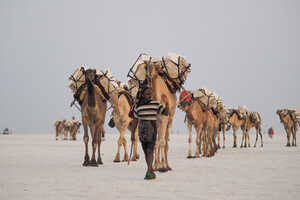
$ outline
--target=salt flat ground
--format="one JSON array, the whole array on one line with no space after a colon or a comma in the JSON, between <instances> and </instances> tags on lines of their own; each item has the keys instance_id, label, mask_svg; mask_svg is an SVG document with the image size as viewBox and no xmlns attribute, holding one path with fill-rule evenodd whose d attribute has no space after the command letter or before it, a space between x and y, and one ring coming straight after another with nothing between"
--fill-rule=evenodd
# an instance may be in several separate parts
<instances>
[{"instance_id":1,"label":"salt flat ground","mask_svg":"<svg viewBox=\"0 0 300 200\"><path fill-rule=\"evenodd\" d=\"M293 200L300 199L300 142L297 147L285 148L286 140L285 135L277 135L272 139L264 136L264 147L242 149L238 148L232 149L232 134L227 134L226 148L220 150L213 158L186 159L187 151L187 134L175 134L170 137L169 161L173 170L166 173L157 173L157 179L149 181L143 179L146 168L143 154L139 146L139 152L142 158L137 162L131 162L130 166L125 163L112 163L117 149L116 142L118 138L118 134L107 134L106 139L102 144L102 157L104 165L97 167L82 167L84 152L84 147L81 134L78 141L54 141L54 134L45 134L24 134L0 135L0 199L57 199L61 200L70 199L145 199L260 199L276 199ZM251 144L253 147L254 135L251 135ZM239 143L242 135L238 135Z\"/></svg>"}]
</instances>

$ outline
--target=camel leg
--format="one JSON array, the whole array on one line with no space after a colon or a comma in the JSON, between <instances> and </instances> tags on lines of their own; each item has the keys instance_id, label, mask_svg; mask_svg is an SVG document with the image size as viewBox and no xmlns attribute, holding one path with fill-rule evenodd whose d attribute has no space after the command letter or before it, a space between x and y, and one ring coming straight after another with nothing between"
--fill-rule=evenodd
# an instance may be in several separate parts
<instances>
[{"instance_id":1,"label":"camel leg","mask_svg":"<svg viewBox=\"0 0 300 200\"><path fill-rule=\"evenodd\" d=\"M290 130L286 130L287 134L287 146L286 144L287 147L291 146L290 143L290 137L291 135Z\"/></svg>"},{"instance_id":2,"label":"camel leg","mask_svg":"<svg viewBox=\"0 0 300 200\"><path fill-rule=\"evenodd\" d=\"M159 170L157 169L161 168L160 155L160 141L162 136L161 132L162 126L162 120L160 116L157 121L157 138L155 142L155 157L154 166L154 170Z\"/></svg>"},{"instance_id":3,"label":"camel leg","mask_svg":"<svg viewBox=\"0 0 300 200\"><path fill-rule=\"evenodd\" d=\"M120 162L120 149L122 145L122 134L120 130L120 135L118 139L117 146L118 146L117 149L117 153L113 161L114 162Z\"/></svg>"},{"instance_id":4,"label":"camel leg","mask_svg":"<svg viewBox=\"0 0 300 200\"><path fill-rule=\"evenodd\" d=\"M212 137L212 140L214 148L214 153L213 153L214 155L217 151L218 150L215 138L215 131Z\"/></svg>"},{"instance_id":5,"label":"camel leg","mask_svg":"<svg viewBox=\"0 0 300 200\"><path fill-rule=\"evenodd\" d=\"M206 128L204 132L203 147L204 149L203 156L208 157L209 157L209 152L208 154L209 149L208 138L208 132Z\"/></svg>"},{"instance_id":6,"label":"camel leg","mask_svg":"<svg viewBox=\"0 0 300 200\"><path fill-rule=\"evenodd\" d=\"M132 141L133 147L133 154L132 161L135 161L139 159L139 154L137 153L138 145L138 130L136 130L135 134L134 132L134 137L132 139L134 140Z\"/></svg>"},{"instance_id":7,"label":"camel leg","mask_svg":"<svg viewBox=\"0 0 300 200\"><path fill-rule=\"evenodd\" d=\"M101 164L103 164L101 156L101 148L100 150L102 139L101 134L102 136L102 131L103 129L99 127L97 132L98 136L97 135L98 141L98 153L97 164L103 165Z\"/></svg>"},{"instance_id":8,"label":"camel leg","mask_svg":"<svg viewBox=\"0 0 300 200\"><path fill-rule=\"evenodd\" d=\"M56 140L58 140L59 136L59 132L57 126L56 128Z\"/></svg>"},{"instance_id":9,"label":"camel leg","mask_svg":"<svg viewBox=\"0 0 300 200\"><path fill-rule=\"evenodd\" d=\"M159 156L160 152L159 141L160 136L158 133L157 138L155 144L155 157L154 166L154 170L157 171L160 167L161 163L160 162Z\"/></svg>"},{"instance_id":10,"label":"camel leg","mask_svg":"<svg viewBox=\"0 0 300 200\"><path fill-rule=\"evenodd\" d=\"M243 146L245 135L244 131L243 130L242 136L242 140L240 148L243 148Z\"/></svg>"},{"instance_id":11,"label":"camel leg","mask_svg":"<svg viewBox=\"0 0 300 200\"><path fill-rule=\"evenodd\" d=\"M168 171L166 159L166 130L167 122L167 117L162 116L162 122L159 132L160 130L160 134L158 134L162 137L159 137L159 144L161 159L161 165L157 170L161 172L165 172Z\"/></svg>"},{"instance_id":12,"label":"camel leg","mask_svg":"<svg viewBox=\"0 0 300 200\"><path fill-rule=\"evenodd\" d=\"M258 140L258 136L259 132L257 128L256 130L256 138L254 146L255 148Z\"/></svg>"},{"instance_id":13,"label":"camel leg","mask_svg":"<svg viewBox=\"0 0 300 200\"><path fill-rule=\"evenodd\" d=\"M246 132L246 133L248 144L248 148L250 148L250 140L249 131Z\"/></svg>"},{"instance_id":14,"label":"camel leg","mask_svg":"<svg viewBox=\"0 0 300 200\"><path fill-rule=\"evenodd\" d=\"M237 146L237 142L236 129L237 128L233 127L232 126L233 132L234 141L233 148L236 148Z\"/></svg>"},{"instance_id":15,"label":"camel leg","mask_svg":"<svg viewBox=\"0 0 300 200\"><path fill-rule=\"evenodd\" d=\"M199 158L201 153L201 128L197 127L196 143L196 149L195 156L193 157L198 158Z\"/></svg>"},{"instance_id":16,"label":"camel leg","mask_svg":"<svg viewBox=\"0 0 300 200\"><path fill-rule=\"evenodd\" d=\"M223 148L225 148L225 128L226 130L225 124L222 124L223 140Z\"/></svg>"},{"instance_id":17,"label":"camel leg","mask_svg":"<svg viewBox=\"0 0 300 200\"><path fill-rule=\"evenodd\" d=\"M261 128L259 128L259 133L261 141L261 147L263 147L263 138L262 137Z\"/></svg>"},{"instance_id":18,"label":"camel leg","mask_svg":"<svg viewBox=\"0 0 300 200\"><path fill-rule=\"evenodd\" d=\"M296 146L296 130L293 130L292 133L292 146Z\"/></svg>"},{"instance_id":19,"label":"camel leg","mask_svg":"<svg viewBox=\"0 0 300 200\"><path fill-rule=\"evenodd\" d=\"M189 134L188 143L188 155L187 157L188 159L193 158L192 153L192 124L188 122L186 123L188 123L187 127L188 127ZM197 144L197 141L196 142Z\"/></svg>"},{"instance_id":20,"label":"camel leg","mask_svg":"<svg viewBox=\"0 0 300 200\"><path fill-rule=\"evenodd\" d=\"M220 134L221 134L219 130L217 133L218 140L218 144L217 145L218 149L222 148L220 146Z\"/></svg>"},{"instance_id":21,"label":"camel leg","mask_svg":"<svg viewBox=\"0 0 300 200\"><path fill-rule=\"evenodd\" d=\"M87 124L84 120L83 122L84 135L83 138L85 145L85 155L84 159L83 166L88 166L89 162L90 158L89 160L88 149L88 144L89 140L88 129Z\"/></svg>"},{"instance_id":22,"label":"camel leg","mask_svg":"<svg viewBox=\"0 0 300 200\"><path fill-rule=\"evenodd\" d=\"M89 166L98 166L98 164L97 164L95 156L98 144L98 137L97 137L98 135L96 131L98 130L96 128L94 123L91 128L90 129L90 130L92 134L92 156L90 161Z\"/></svg>"},{"instance_id":23,"label":"camel leg","mask_svg":"<svg viewBox=\"0 0 300 200\"><path fill-rule=\"evenodd\" d=\"M294 146L296 147L297 146L296 141L296 131L294 131Z\"/></svg>"},{"instance_id":24,"label":"camel leg","mask_svg":"<svg viewBox=\"0 0 300 200\"><path fill-rule=\"evenodd\" d=\"M125 136L124 136L122 140L122 142L124 150L124 157L123 161L128 161L129 158L127 148L127 142Z\"/></svg>"},{"instance_id":25,"label":"camel leg","mask_svg":"<svg viewBox=\"0 0 300 200\"><path fill-rule=\"evenodd\" d=\"M168 161L168 154L169 144L168 146L169 141L170 131L172 126L173 120L174 119L170 116L168 116L167 120L168 118L168 120L166 132L165 143L166 141L165 150L165 161L167 170L172 170L172 169L169 164Z\"/></svg>"}]
</instances>

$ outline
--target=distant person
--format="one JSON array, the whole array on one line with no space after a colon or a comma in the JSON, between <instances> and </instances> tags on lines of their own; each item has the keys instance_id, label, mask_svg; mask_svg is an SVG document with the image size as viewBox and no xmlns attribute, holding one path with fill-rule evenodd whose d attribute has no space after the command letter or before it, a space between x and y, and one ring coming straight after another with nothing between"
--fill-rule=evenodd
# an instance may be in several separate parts
<instances>
[{"instance_id":1,"label":"distant person","mask_svg":"<svg viewBox=\"0 0 300 200\"><path fill-rule=\"evenodd\" d=\"M268 130L268 134L271 139L274 135L274 130L271 126Z\"/></svg>"},{"instance_id":2,"label":"distant person","mask_svg":"<svg viewBox=\"0 0 300 200\"><path fill-rule=\"evenodd\" d=\"M143 150L145 155L145 159L147 164L147 171L144 179L148 180L156 178L152 165L153 165L154 152L154 148L156 140L157 134L157 114L168 115L169 111L169 106L166 98L162 99L167 103L165 109L159 102L152 99L152 89L149 87L144 87L141 92L141 96L138 101L134 108L133 113L134 117L133 121L133 125L134 131L139 124L138 135L139 133L139 139L142 145Z\"/></svg>"}]
</instances>

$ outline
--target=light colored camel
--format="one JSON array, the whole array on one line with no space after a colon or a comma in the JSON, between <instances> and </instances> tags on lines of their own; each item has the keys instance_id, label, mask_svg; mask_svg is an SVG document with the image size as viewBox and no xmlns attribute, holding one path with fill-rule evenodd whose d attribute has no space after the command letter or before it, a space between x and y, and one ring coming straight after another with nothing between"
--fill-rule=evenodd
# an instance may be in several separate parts
<instances>
[{"instance_id":1,"label":"light colored camel","mask_svg":"<svg viewBox=\"0 0 300 200\"><path fill-rule=\"evenodd\" d=\"M153 95L153 99L159 102L165 107L165 102L161 100L164 95L168 99L169 105L169 116L158 115L157 126L157 139L155 145L155 160L153 169L161 172L171 170L171 168L168 162L168 155L167 157L168 149L168 141L171 125L172 127L173 118L175 113L176 107L176 93L172 93L169 89L164 78L158 74L157 68L162 64L160 62L153 65L153 63L141 64L138 66L137 71L146 69L147 75L146 74L148 84L152 89ZM131 78L131 84L135 84L136 87L139 87L139 83Z\"/></svg>"},{"instance_id":2,"label":"light colored camel","mask_svg":"<svg viewBox=\"0 0 300 200\"><path fill-rule=\"evenodd\" d=\"M82 124L78 121L73 121L72 123L71 121L70 134L70 139L72 140L76 140L76 136L79 129L81 125Z\"/></svg>"},{"instance_id":3,"label":"light colored camel","mask_svg":"<svg viewBox=\"0 0 300 200\"><path fill-rule=\"evenodd\" d=\"M234 141L233 148L236 148L237 146L237 140L236 131L241 128L241 129L243 132L243 138L244 136L244 129L245 121L244 119L240 119L240 118L237 113L237 110L233 109L229 109L229 117L228 115L229 119L228 122L231 126L233 130ZM242 145L241 146L242 148ZM250 148L250 145L249 146Z\"/></svg>"},{"instance_id":4,"label":"light colored camel","mask_svg":"<svg viewBox=\"0 0 300 200\"><path fill-rule=\"evenodd\" d=\"M167 171L172 169L168 162L168 144L170 131L172 124L176 108L176 92L180 90L187 76L190 71L190 65L186 63L185 59L182 59L179 55L178 60L178 65L173 61L167 59L157 60L152 62L150 58L149 60L137 65L135 72L132 71L132 67L128 75L131 79L138 88L141 84L146 84L152 88L153 99L161 103L165 108L166 104L162 99L167 99L169 104L169 116L158 115L157 120L157 139L155 145L155 156L154 169L162 172ZM170 66L176 66L184 66L184 70L179 73L176 73L180 71L178 70L174 73L168 74L166 69ZM144 78L143 83L141 83L141 79L137 78L138 79L133 78L130 74L132 72L135 74L133 76L140 74ZM171 80L170 76L174 77ZM176 74L178 76L176 79Z\"/></svg>"},{"instance_id":5,"label":"light colored camel","mask_svg":"<svg viewBox=\"0 0 300 200\"><path fill-rule=\"evenodd\" d=\"M132 103L133 105L133 100L129 99L131 98L129 93L123 90L119 91L117 106L115 106L112 115L113 113L113 118L115 125L115 126L118 130L120 134L118 141L118 150L114 160L114 162L120 162L120 150L123 145L124 151L124 157L123 161L128 161L129 157L128 158L127 147L127 142L125 137L125 133L127 129L130 130L133 137L131 137L132 142L133 146L133 152L132 161L135 161L140 158L137 152L138 138L137 130L134 134L133 132L133 128L131 123L132 119L132 118L129 117L129 113L131 109ZM118 111L115 110L118 109Z\"/></svg>"},{"instance_id":6,"label":"light colored camel","mask_svg":"<svg viewBox=\"0 0 300 200\"><path fill-rule=\"evenodd\" d=\"M165 80L162 76L159 75L157 70L161 65L161 63L155 63L157 64L152 66L151 74L152 78L151 82L152 84L153 98L157 101L161 103L164 107L166 106L164 101L162 99L164 95L167 98L169 103L169 115L167 116L163 115L159 115L157 122L158 133L156 142L155 147L155 155L154 170L165 171L172 170L168 162L168 150L169 146L168 145L170 130L173 122L173 118L175 113L176 107L176 93L173 93L169 90Z\"/></svg>"},{"instance_id":7,"label":"light colored camel","mask_svg":"<svg viewBox=\"0 0 300 200\"><path fill-rule=\"evenodd\" d=\"M71 131L71 125L72 125L70 121L66 121L64 124L64 128L63 133L64 131L64 136L63 140L67 140L71 138L70 135L71 137L70 129Z\"/></svg>"},{"instance_id":8,"label":"light colored camel","mask_svg":"<svg viewBox=\"0 0 300 200\"><path fill-rule=\"evenodd\" d=\"M60 135L64 133L64 128L66 121L67 120L64 120L60 121L62 120L57 120L54 124L56 131L56 138L54 139L58 140Z\"/></svg>"},{"instance_id":9,"label":"light colored camel","mask_svg":"<svg viewBox=\"0 0 300 200\"><path fill-rule=\"evenodd\" d=\"M281 123L283 123L287 136L287 145L285 146L291 146L290 143L290 139L292 133L292 146L296 146L296 137L297 125L293 119L292 119L291 115L288 110L284 109L280 109L275 112L279 115L279 116Z\"/></svg>"},{"instance_id":10,"label":"light colored camel","mask_svg":"<svg viewBox=\"0 0 300 200\"><path fill-rule=\"evenodd\" d=\"M84 71L84 75L86 80L87 86L86 91L87 89L87 95L84 97L81 109L82 117L82 123L84 131L84 135L83 139L85 144L85 154L83 166L98 166L98 164L103 164L101 157L100 150L101 140L101 136L105 119L106 112L107 106L106 102L102 95L100 90L95 84L96 70L87 69L89 70ZM89 127L92 139L92 147L93 151L92 156L90 161L88 150L88 144L89 138L88 129ZM96 151L98 146L98 158L96 162L95 155Z\"/></svg>"},{"instance_id":11,"label":"light colored camel","mask_svg":"<svg viewBox=\"0 0 300 200\"><path fill-rule=\"evenodd\" d=\"M225 148L225 138L226 126L228 123L228 118L226 113L226 109L224 108L219 108L217 113L217 117L219 121L219 126L217 131L218 141L218 148L220 148L221 147L220 142L220 133L222 130L223 136L223 144L222 148Z\"/></svg>"},{"instance_id":12,"label":"light colored camel","mask_svg":"<svg viewBox=\"0 0 300 200\"><path fill-rule=\"evenodd\" d=\"M251 112L247 115L246 120L244 128L245 126L245 136L243 136L243 139L245 139L245 142L244 147L246 147L246 140L248 140L248 143L250 147L250 142L249 131L253 128L255 127L256 131L256 140L254 146L255 148L258 140L258 135L260 136L261 142L261 147L263 147L263 140L261 130L261 125L262 121L259 113L257 112ZM243 141L242 142L243 144Z\"/></svg>"}]
</instances>

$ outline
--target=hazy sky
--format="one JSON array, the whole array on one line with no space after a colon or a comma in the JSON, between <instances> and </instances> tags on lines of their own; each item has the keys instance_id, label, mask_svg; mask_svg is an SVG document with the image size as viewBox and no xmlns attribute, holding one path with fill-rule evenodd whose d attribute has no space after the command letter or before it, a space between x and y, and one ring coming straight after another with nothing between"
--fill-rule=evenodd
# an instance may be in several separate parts
<instances>
[{"instance_id":1,"label":"hazy sky","mask_svg":"<svg viewBox=\"0 0 300 200\"><path fill-rule=\"evenodd\" d=\"M204 86L213 90L224 100L228 108L246 104L250 111L257 111L261 113L264 128L271 126L282 133L282 127L275 112L277 108L287 107L300 109L300 0L236 0L152 1L97 1L53 0L49 1L31 0L0 0L0 96L0 130L6 127L12 128L14 132L26 133L31 132L47 133L54 132L53 122L58 119L71 119L72 114L80 119L80 113L74 108L68 108L73 96L68 86L68 76L82 63L101 70L109 65L115 77L122 81L127 81L127 72L139 54L144 52L154 56L163 56L171 52L184 55L192 65L192 70L185 85L186 89L196 89ZM173 130L187 132L183 120L184 114L178 109L175 115ZM106 126L107 132L117 132L117 129L111 129Z\"/></svg>"}]
</instances>

